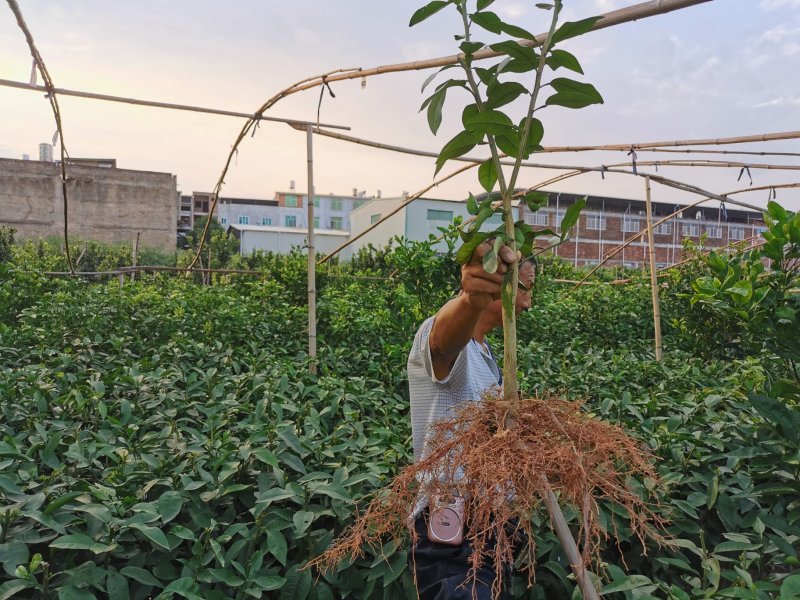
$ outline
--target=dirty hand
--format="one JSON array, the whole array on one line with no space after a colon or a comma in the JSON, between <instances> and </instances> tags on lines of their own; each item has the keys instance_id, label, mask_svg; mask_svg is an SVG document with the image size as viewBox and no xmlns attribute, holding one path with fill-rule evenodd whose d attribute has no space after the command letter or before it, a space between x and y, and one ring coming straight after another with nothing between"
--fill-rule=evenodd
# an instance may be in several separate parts
<instances>
[{"instance_id":1,"label":"dirty hand","mask_svg":"<svg viewBox=\"0 0 800 600\"><path fill-rule=\"evenodd\" d=\"M507 246L503 245L500 249L498 255L498 267L496 272L492 274L486 272L483 266L483 257L493 246L487 241L478 246L474 252L470 261L461 267L461 285L468 301L476 307L484 308L492 301L500 298L503 277L513 263L519 260L521 256L519 252L515 253Z\"/></svg>"}]
</instances>

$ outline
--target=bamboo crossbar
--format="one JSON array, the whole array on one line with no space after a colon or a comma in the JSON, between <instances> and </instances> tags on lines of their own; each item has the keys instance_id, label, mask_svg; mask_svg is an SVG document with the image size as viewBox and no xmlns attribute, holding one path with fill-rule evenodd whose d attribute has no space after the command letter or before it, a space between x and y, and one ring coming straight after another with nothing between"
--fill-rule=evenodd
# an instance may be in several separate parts
<instances>
[{"instance_id":1,"label":"bamboo crossbar","mask_svg":"<svg viewBox=\"0 0 800 600\"><path fill-rule=\"evenodd\" d=\"M146 100L59 88L53 88L54 92L59 95L149 107L218 115L253 119L259 121L267 121L283 123L305 127L309 124L318 125L318 123L294 119L264 116L263 114L241 112L180 104ZM47 87L4 79L0 79L0 86L47 93ZM348 126L325 124L319 123L320 126L337 129L350 130Z\"/></svg>"},{"instance_id":2,"label":"bamboo crossbar","mask_svg":"<svg viewBox=\"0 0 800 600\"><path fill-rule=\"evenodd\" d=\"M695 167L740 168L775 170L800 170L800 165L783 165L724 161L702 160L691 161L683 159L673 159L675 160L649 161L637 161L637 166L672 166ZM428 151L420 150L368 140L348 135L328 131L315 127L311 129L315 134L351 143L394 152L425 157L437 158L439 153ZM576 170L584 167L566 165L555 165L544 163L521 162L522 166L533 168L567 170ZM484 162L486 158L479 158L463 156L451 159L456 161L478 163ZM560 152L561 150L550 148L544 148L536 154L543 153ZM513 165L514 161L509 160L501 161L502 165ZM632 163L619 163L613 166L624 166ZM294 128L300 131L306 130L296 125ZM672 152L681 152L684 150L664 150ZM603 166L594 168L596 170L603 170ZM685 152L692 152L692 150L685 150ZM694 152L702 152L695 149Z\"/></svg>"},{"instance_id":3,"label":"bamboo crossbar","mask_svg":"<svg viewBox=\"0 0 800 600\"><path fill-rule=\"evenodd\" d=\"M463 53L431 59L386 65L367 69L361 68L340 73L311 78L286 90L286 95L297 93L329 82L364 78L383 74L430 69L458 63ZM704 3L711 0L651 0L634 5L605 13L591 29L594 31L650 17L664 14ZM499 52L487 48L473 53L473 60L481 60L501 56ZM540 46L546 37L547 33L541 33L536 36L536 40L517 40L522 46Z\"/></svg>"},{"instance_id":4,"label":"bamboo crossbar","mask_svg":"<svg viewBox=\"0 0 800 600\"><path fill-rule=\"evenodd\" d=\"M771 141L790 140L800 138L800 131L790 131L786 132L769 133L732 137L681 140L648 142L621 144L612 144L588 146L567 146L551 147L551 151L558 152L578 152L600 150L646 150L666 147L712 145L723 145Z\"/></svg>"},{"instance_id":5,"label":"bamboo crossbar","mask_svg":"<svg viewBox=\"0 0 800 600\"><path fill-rule=\"evenodd\" d=\"M611 144L604 146L545 146L535 154L552 154L562 152L583 152L597 150L606 150L629 151L633 148L638 151L649 152L670 152L693 153L722 154L736 154L766 156L800 156L800 153L790 152L750 152L731 150L710 150L662 148L653 144L673 144L673 142L650 142L651 147L644 148L639 144ZM378 142L314 127L312 131L318 135L382 150L437 158L440 154L433 152ZM760 168L765 169L787 167L786 165L765 166L742 163L738 163L734 166L747 166L753 169ZM462 156L450 160L456 160L468 162L482 162L487 159L473 158ZM538 167L551 166L524 162L525 167ZM701 142L705 140L686 140L686 145L692 145L696 142ZM514 165L513 161L500 161L505 165ZM292 126L299 131L306 131L302 126ZM665 161L657 161L658 165L669 164ZM781 134L773 134L763 133L761 137ZM579 168L563 166L564 169L574 169ZM787 166L792 168L800 168L791 164ZM554 165L550 168L559 168ZM646 164L656 164L652 162Z\"/></svg>"}]
</instances>

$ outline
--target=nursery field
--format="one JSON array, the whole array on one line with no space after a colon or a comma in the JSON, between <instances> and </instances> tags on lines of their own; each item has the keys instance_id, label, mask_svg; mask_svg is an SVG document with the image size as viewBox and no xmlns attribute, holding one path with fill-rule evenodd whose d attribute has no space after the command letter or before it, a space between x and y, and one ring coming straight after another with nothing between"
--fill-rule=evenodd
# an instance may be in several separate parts
<instances>
[{"instance_id":1,"label":"nursery field","mask_svg":"<svg viewBox=\"0 0 800 600\"><path fill-rule=\"evenodd\" d=\"M426 243L395 243L391 250L363 252L347 265L325 265L318 276L319 374L308 373L305 256L255 256L246 266L264 271L264 277L220 276L210 286L172 275L148 275L126 283L45 277L34 271L58 266L59 248L43 242L4 246L0 276L0 598L166 598L399 599L415 597L405 547L390 543L321 577L301 567L325 549L371 495L412 459L405 361L416 327L454 293L459 278L453 255L436 255ZM604 541L599 572L604 599L800 598L800 593L800 432L798 393L797 259L789 239L773 244L772 271L763 272L764 256L754 252L697 259L662 279L663 362L654 361L649 280L636 273L629 285L589 285L573 291L552 279L577 277L570 265L545 259L531 309L519 318L520 386L528 394L546 390L578 400L593 417L621 425L652 453L660 481L631 479L626 483L668 519L669 546L643 546L631 535L617 506L602 505L600 518L611 537ZM535 587L514 578L512 597L534 599L579 597L566 559L543 511L531 515L537 534ZM771 234L790 233L792 214L778 213ZM99 260L113 260L115 249L94 247ZM577 532L574 512L564 507Z\"/></svg>"}]
</instances>

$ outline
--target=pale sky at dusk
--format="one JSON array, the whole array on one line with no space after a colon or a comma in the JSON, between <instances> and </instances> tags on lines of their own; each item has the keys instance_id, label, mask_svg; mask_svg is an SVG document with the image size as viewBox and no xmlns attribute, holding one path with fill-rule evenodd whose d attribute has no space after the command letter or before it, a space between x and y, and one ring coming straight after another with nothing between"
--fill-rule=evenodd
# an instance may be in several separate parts
<instances>
[{"instance_id":1,"label":"pale sky at dusk","mask_svg":"<svg viewBox=\"0 0 800 600\"><path fill-rule=\"evenodd\" d=\"M113 2L106 0L18 0L56 87L252 113L269 97L295 81L339 68L375 66L448 55L458 51L452 35L459 32L455 10L445 10L417 27L408 28L409 16L424 2L364 0L236 0L224 3L196 0ZM578 111L556 107L537 112L545 127L544 145L581 145L738 136L800 129L800 0L715 0L703 5L588 34L561 45L579 58L586 76L574 78L595 84L606 103ZM174 173L183 192L212 190L243 121L237 118L195 114L61 97L66 142L72 156L117 158L119 167ZM370 77L364 90L359 80L333 83L334 98L324 95L321 121L352 126L351 136L436 152L457 131L467 94L456 90L449 94L441 130L434 138L420 109L420 86L432 70ZM420 190L431 182L435 160L397 154L315 137L315 174L317 193L348 193L354 188L388 196ZM306 185L305 135L281 124L263 123L254 138L244 141L222 195L268 198L294 180L301 191ZM0 87L0 157L38 156L38 143L51 140L55 127L49 105L39 93ZM32 66L28 47L5 1L0 6L0 78L27 83ZM643 183L639 178L607 175L604 182L596 172L566 181L550 189L612 196L643 198ZM739 169L661 168L658 173L721 193L748 187L747 175L738 183ZM505 19L536 33L546 30L548 13L534 8L535 1L497 0L491 8ZM318 88L289 97L274 107L269 115L316 120ZM625 161L625 152L537 155L535 162L593 166ZM633 4L633 0L566 0L562 20L575 20ZM800 165L796 157L684 155L640 153L639 160L695 158ZM454 179L426 195L457 199L481 190L472 171ZM753 186L799 182L798 171L752 170ZM722 148L800 153L800 140ZM800 209L799 190L778 190L777 200L793 210ZM520 185L533 185L557 172L527 169L520 178ZM657 186L654 199L690 202L694 197ZM760 205L766 204L767 191L738 195L739 199ZM523 106L509 105L519 121ZM497 39L480 33L477 39L492 42ZM460 165L449 162L443 174Z\"/></svg>"}]
</instances>

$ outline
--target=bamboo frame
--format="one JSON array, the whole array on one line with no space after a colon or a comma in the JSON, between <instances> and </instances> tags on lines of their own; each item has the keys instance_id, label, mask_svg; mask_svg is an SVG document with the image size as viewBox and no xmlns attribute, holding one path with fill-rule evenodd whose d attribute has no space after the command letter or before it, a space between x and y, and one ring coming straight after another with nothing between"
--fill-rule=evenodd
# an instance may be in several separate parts
<instances>
[{"instance_id":1,"label":"bamboo frame","mask_svg":"<svg viewBox=\"0 0 800 600\"><path fill-rule=\"evenodd\" d=\"M307 124L306 129L307 153L307 243L307 276L308 298L308 322L309 370L311 374L316 374L317 370L316 360L317 354L317 331L316 302L317 298L316 277L314 226L314 199L315 193L313 159L313 143L312 124Z\"/></svg>"}]
</instances>

